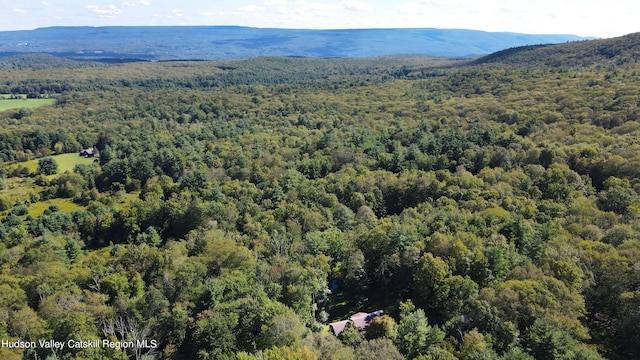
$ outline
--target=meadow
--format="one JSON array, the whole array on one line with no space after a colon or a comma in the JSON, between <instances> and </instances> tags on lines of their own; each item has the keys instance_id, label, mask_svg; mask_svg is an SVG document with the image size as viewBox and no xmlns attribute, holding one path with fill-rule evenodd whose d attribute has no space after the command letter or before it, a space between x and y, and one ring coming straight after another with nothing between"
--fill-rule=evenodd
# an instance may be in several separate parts
<instances>
[{"instance_id":1,"label":"meadow","mask_svg":"<svg viewBox=\"0 0 640 360\"><path fill-rule=\"evenodd\" d=\"M36 99L25 99L27 98L13 99L9 98L10 95L4 94L0 96L0 111L4 111L8 110L26 108L31 109L40 107L45 106L53 105L55 103L55 99L50 98Z\"/></svg>"},{"instance_id":2,"label":"meadow","mask_svg":"<svg viewBox=\"0 0 640 360\"><path fill-rule=\"evenodd\" d=\"M66 154L53 155L52 157L58 165L58 169L57 173L59 174L63 173L67 171L72 171L76 165L83 164L89 165L93 164L96 159L92 158L87 158L80 156L76 153L68 153ZM26 161L10 164L5 164L3 167L10 169L14 169L18 167L25 167L29 169L30 173L34 173L37 171L39 158Z\"/></svg>"},{"instance_id":3,"label":"meadow","mask_svg":"<svg viewBox=\"0 0 640 360\"><path fill-rule=\"evenodd\" d=\"M33 179L20 177L10 177L4 181L4 188L0 190L0 195L14 204L21 203L30 199L36 194L42 191L44 187L36 185ZM53 155L52 157L58 165L58 169L57 174L46 176L49 181L53 181L60 174L67 172L72 172L75 166L81 164L91 165L94 161L94 159L82 157L74 153ZM38 167L38 159L33 159L27 161L0 165L0 168L10 173L21 167L28 169L30 174L36 174ZM45 202L36 202L30 206L36 209L35 213L41 214L50 203L56 199ZM65 202L66 205L72 204L69 199L57 199ZM61 206L62 209L69 207ZM45 207L40 209L43 205Z\"/></svg>"}]
</instances>

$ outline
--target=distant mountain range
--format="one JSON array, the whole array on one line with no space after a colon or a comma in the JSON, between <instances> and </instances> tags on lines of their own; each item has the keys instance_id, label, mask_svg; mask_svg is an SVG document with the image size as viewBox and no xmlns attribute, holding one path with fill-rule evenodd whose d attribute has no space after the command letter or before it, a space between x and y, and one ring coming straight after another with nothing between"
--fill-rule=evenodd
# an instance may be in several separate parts
<instances>
[{"instance_id":1,"label":"distant mountain range","mask_svg":"<svg viewBox=\"0 0 640 360\"><path fill-rule=\"evenodd\" d=\"M232 59L265 56L322 57L368 57L398 54L424 54L448 57L474 57L488 54L504 49L527 45L561 43L586 39L575 35L537 35L502 32L489 32L470 30L424 28L408 29L299 30L295 29L272 29L229 26L195 26L133 27L53 27L24 31L10 31L0 32L0 56L5 56L32 53L42 53L77 59L111 61L141 60Z\"/></svg>"}]
</instances>

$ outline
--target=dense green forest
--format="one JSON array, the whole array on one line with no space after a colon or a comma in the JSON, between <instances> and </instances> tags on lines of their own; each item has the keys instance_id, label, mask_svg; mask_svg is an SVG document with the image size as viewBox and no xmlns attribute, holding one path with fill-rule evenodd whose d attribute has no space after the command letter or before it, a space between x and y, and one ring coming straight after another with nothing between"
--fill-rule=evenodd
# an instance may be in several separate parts
<instances>
[{"instance_id":1,"label":"dense green forest","mask_svg":"<svg viewBox=\"0 0 640 360\"><path fill-rule=\"evenodd\" d=\"M0 346L1 359L567 359L640 358L640 68L637 35L624 38L512 50L470 62L416 56L355 59L260 58L232 61L136 63L113 65L68 62L41 56L5 63L0 69L0 93L56 96L54 105L0 112L0 340L10 342L63 341L65 348ZM328 324L360 311L382 310L386 313L373 320L364 337L351 326L337 337L328 331ZM74 346L72 342L147 341L148 346ZM94 147L100 157L72 164L70 155ZM604 44L616 54L586 56Z\"/></svg>"}]
</instances>

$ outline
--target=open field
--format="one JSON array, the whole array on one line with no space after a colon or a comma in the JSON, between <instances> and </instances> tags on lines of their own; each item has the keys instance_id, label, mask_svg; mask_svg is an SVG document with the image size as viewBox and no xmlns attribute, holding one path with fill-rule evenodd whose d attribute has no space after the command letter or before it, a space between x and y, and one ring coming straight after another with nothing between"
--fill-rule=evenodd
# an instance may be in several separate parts
<instances>
[{"instance_id":1,"label":"open field","mask_svg":"<svg viewBox=\"0 0 640 360\"><path fill-rule=\"evenodd\" d=\"M26 178L14 177L6 180L4 189L0 189L0 195L10 201L12 204L19 203L29 200L34 194L38 194L43 188L35 184L33 179L28 177ZM58 170L57 174L46 176L51 180L58 176L58 175L67 171L73 171L76 164L92 164L95 159L81 157L74 153L52 156L58 164ZM24 166L28 168L30 173L36 173L39 159L34 159L28 161L17 163L3 165L9 172L20 166ZM41 209L34 209L35 213L41 214L48 205ZM58 204L62 209L66 208L65 204ZM35 204L31 207L36 207L39 205ZM71 202L65 199L59 199L65 201ZM67 211L75 210L74 208ZM50 200L55 202L56 200Z\"/></svg>"},{"instance_id":2,"label":"open field","mask_svg":"<svg viewBox=\"0 0 640 360\"><path fill-rule=\"evenodd\" d=\"M52 157L58 165L58 174L63 173L66 171L73 171L74 167L79 164L85 164L89 165L93 163L95 159L93 158L85 158L80 156L76 153L70 153L66 154L54 155ZM19 166L26 166L32 174L37 171L38 163L39 159L34 159L28 161L17 163L11 164L7 166L11 169L14 169Z\"/></svg>"},{"instance_id":3,"label":"open field","mask_svg":"<svg viewBox=\"0 0 640 360\"><path fill-rule=\"evenodd\" d=\"M75 203L70 199L59 198L55 198L44 201L40 201L32 204L28 207L29 211L29 215L36 217L43 215L44 211L52 205L57 205L59 208L58 212L71 212L77 210L81 208L81 206Z\"/></svg>"},{"instance_id":4,"label":"open field","mask_svg":"<svg viewBox=\"0 0 640 360\"><path fill-rule=\"evenodd\" d=\"M75 153L70 153L66 154L62 154L53 156L58 165L58 173L63 173L66 171L72 171L75 166L79 164L85 164L89 165L93 163L96 159L92 158L88 158L82 157ZM30 163L35 162L36 169L38 160L31 160Z\"/></svg>"},{"instance_id":5,"label":"open field","mask_svg":"<svg viewBox=\"0 0 640 360\"><path fill-rule=\"evenodd\" d=\"M0 100L0 111L4 111L13 109L28 108L35 108L44 106L53 105L56 99L8 99L4 98Z\"/></svg>"},{"instance_id":6,"label":"open field","mask_svg":"<svg viewBox=\"0 0 640 360\"><path fill-rule=\"evenodd\" d=\"M21 203L28 200L36 194L43 190L43 187L36 185L32 178L23 178L16 177L5 180L5 187L0 190L0 196L8 200L12 204Z\"/></svg>"}]
</instances>

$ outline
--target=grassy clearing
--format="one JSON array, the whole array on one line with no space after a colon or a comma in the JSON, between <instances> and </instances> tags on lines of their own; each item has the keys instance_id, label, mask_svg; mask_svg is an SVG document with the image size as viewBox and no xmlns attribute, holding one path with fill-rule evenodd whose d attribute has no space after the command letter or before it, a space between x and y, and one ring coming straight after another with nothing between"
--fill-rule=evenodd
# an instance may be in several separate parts
<instances>
[{"instance_id":1,"label":"grassy clearing","mask_svg":"<svg viewBox=\"0 0 640 360\"><path fill-rule=\"evenodd\" d=\"M59 212L71 212L82 208L83 207L73 202L69 199L56 198L31 204L28 208L29 210L29 214L35 218L41 216L47 208L52 205L57 205L59 208Z\"/></svg>"},{"instance_id":2,"label":"grassy clearing","mask_svg":"<svg viewBox=\"0 0 640 360\"><path fill-rule=\"evenodd\" d=\"M0 196L6 199L12 204L17 204L22 203L30 199L33 195L37 194L44 189L40 186L36 185L31 178L11 178L5 180L5 188L0 190Z\"/></svg>"},{"instance_id":3,"label":"grassy clearing","mask_svg":"<svg viewBox=\"0 0 640 360\"><path fill-rule=\"evenodd\" d=\"M42 192L44 188L35 184L33 178L29 177L24 178L16 177L5 179L5 188L0 190L0 195L13 204L22 203L29 200L35 194ZM68 154L54 155L53 157L58 165L58 174L68 171L72 171L77 164L92 164L95 159L80 157L77 153ZM7 165L6 168L11 171L20 166L26 166L32 174L37 172L38 163L38 159ZM78 208L78 206L65 199L53 199L54 203L59 200L63 202L59 204L61 211L72 204L76 207L67 211L72 211ZM30 214L32 207L39 217L48 206L44 204L42 210L37 207L41 202L31 204L30 210ZM54 174L46 177L52 180L59 175Z\"/></svg>"},{"instance_id":4,"label":"grassy clearing","mask_svg":"<svg viewBox=\"0 0 640 360\"><path fill-rule=\"evenodd\" d=\"M84 164L88 165L93 164L96 159L92 158L88 158L82 157L75 153L71 153L67 154L55 155L53 157L58 165L58 173L63 173L66 171L73 171L74 167L79 164ZM37 167L37 159L36 162L36 169Z\"/></svg>"},{"instance_id":5,"label":"grassy clearing","mask_svg":"<svg viewBox=\"0 0 640 360\"><path fill-rule=\"evenodd\" d=\"M15 109L28 108L34 108L51 105L55 104L55 99L0 99L0 111Z\"/></svg>"},{"instance_id":6,"label":"grassy clearing","mask_svg":"<svg viewBox=\"0 0 640 360\"><path fill-rule=\"evenodd\" d=\"M93 158L85 158L80 156L76 153L71 153L67 154L53 155L52 157L58 165L58 174L63 173L66 171L73 171L74 167L79 164L85 164L89 165L93 163L95 159ZM37 171L38 163L39 159L34 159L28 161L17 163L12 164L7 167L12 170L20 166L26 166L32 174Z\"/></svg>"}]
</instances>

